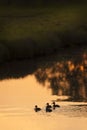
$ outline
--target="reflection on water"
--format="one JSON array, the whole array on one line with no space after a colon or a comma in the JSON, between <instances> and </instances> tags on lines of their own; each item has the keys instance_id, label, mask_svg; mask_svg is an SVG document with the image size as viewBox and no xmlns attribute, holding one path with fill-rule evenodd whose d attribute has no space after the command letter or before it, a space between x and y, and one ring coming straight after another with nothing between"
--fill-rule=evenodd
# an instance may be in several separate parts
<instances>
[{"instance_id":1,"label":"reflection on water","mask_svg":"<svg viewBox=\"0 0 87 130\"><path fill-rule=\"evenodd\" d=\"M72 105L68 103L68 105L66 102L66 104L63 102L60 103L61 107L60 108L56 108L56 109L51 112L53 113L46 113L45 109L45 105L44 108L43 106L41 111L37 113L37 115L48 116L61 116L61 115L63 116L72 118L73 117L79 117L77 118L83 117L87 118L87 104L83 103L85 104L82 104L78 105L78 103L76 104L75 105L73 101ZM8 106L2 105L4 106L0 106L0 117L7 117L16 116L14 117L23 116L28 116L26 117L30 116L34 116L35 114L33 108L30 107L30 108L26 106L20 106L22 107L14 106Z\"/></svg>"},{"instance_id":2,"label":"reflection on water","mask_svg":"<svg viewBox=\"0 0 87 130\"><path fill-rule=\"evenodd\" d=\"M43 86L38 83L33 75L29 76L26 76L26 77L22 79L23 78L17 79L12 79L0 81L0 105L4 106L3 105L7 106L5 105L18 106L16 105L21 106L21 105L23 106L34 107L35 103L36 104L40 105L39 104L43 105L46 101L50 100L51 95L50 93L50 89L49 92L46 88L42 88L42 87Z\"/></svg>"},{"instance_id":3,"label":"reflection on water","mask_svg":"<svg viewBox=\"0 0 87 130\"><path fill-rule=\"evenodd\" d=\"M29 74L31 75L33 74L37 80L41 85L46 86L52 90L52 95L60 95L58 96L64 95L68 96L70 101L86 101L87 99L87 51L83 50L79 52L76 51L72 53L59 54L56 56L46 57L48 58L43 59L27 61L17 61L19 62L14 61L10 63L5 63L5 64L0 66L0 78L1 80L5 79L14 78L22 78ZM48 86L46 85L47 83L48 85Z\"/></svg>"},{"instance_id":4,"label":"reflection on water","mask_svg":"<svg viewBox=\"0 0 87 130\"><path fill-rule=\"evenodd\" d=\"M63 57L63 55L60 59L61 54L57 57L53 56L53 58L51 57L44 60L46 61L40 60L40 62L37 60L30 63L29 61L21 62L23 61L7 63L6 64L1 66L0 69L0 122L0 126L1 130L42 130L46 129L51 130L72 130L76 129L83 130L87 130L87 105L86 101L87 97L87 89L86 85L87 83L86 79L87 75L86 69L87 63L87 56L85 52L83 55L80 55L75 58L71 56L67 58L67 55ZM46 103L49 102L52 106L52 101L56 101L56 103L60 105L60 108L58 108L54 110L50 113L46 113L45 111ZM34 109L35 104L42 108L42 110L41 111L36 113ZM64 101L58 100L61 98L62 100L66 100L68 96L69 98L69 103L68 101ZM73 102L75 101L83 101L81 102ZM71 100L73 101L71 103L70 100Z\"/></svg>"},{"instance_id":5,"label":"reflection on water","mask_svg":"<svg viewBox=\"0 0 87 130\"><path fill-rule=\"evenodd\" d=\"M73 58L65 60L66 59L59 61L53 62L52 66L47 66L43 68L43 67L38 68L35 73L35 76L38 82L44 85L45 85L46 82L50 83L49 84L49 88L53 89L52 90L52 95L65 95L69 96L69 100L74 101L84 101L82 100L86 101L87 99L87 54L85 53L84 53L79 57Z\"/></svg>"},{"instance_id":6,"label":"reflection on water","mask_svg":"<svg viewBox=\"0 0 87 130\"><path fill-rule=\"evenodd\" d=\"M77 52L75 49L75 52L70 53L59 54L55 56L50 56L46 58L33 60L29 61L14 61L10 63L5 63L5 64L0 66L0 78L1 80L5 79L14 78L22 78L28 75L34 75L38 82L42 85L46 87L51 88L52 92L52 95L60 95L58 96L64 95L68 96L70 101L87 101L87 51L86 51L83 49ZM47 83L48 85L48 86L46 85Z\"/></svg>"}]
</instances>

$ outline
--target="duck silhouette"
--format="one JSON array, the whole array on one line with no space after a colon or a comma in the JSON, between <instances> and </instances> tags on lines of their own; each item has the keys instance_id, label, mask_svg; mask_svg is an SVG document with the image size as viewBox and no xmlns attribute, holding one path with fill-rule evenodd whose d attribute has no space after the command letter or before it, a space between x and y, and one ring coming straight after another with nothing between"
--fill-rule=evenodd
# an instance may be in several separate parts
<instances>
[{"instance_id":1,"label":"duck silhouette","mask_svg":"<svg viewBox=\"0 0 87 130\"><path fill-rule=\"evenodd\" d=\"M46 105L46 112L52 112L52 108L51 110L52 107L51 104L50 106L48 102Z\"/></svg>"},{"instance_id":2,"label":"duck silhouette","mask_svg":"<svg viewBox=\"0 0 87 130\"><path fill-rule=\"evenodd\" d=\"M52 106L48 103L46 104L48 108L52 108Z\"/></svg>"},{"instance_id":3,"label":"duck silhouette","mask_svg":"<svg viewBox=\"0 0 87 130\"><path fill-rule=\"evenodd\" d=\"M37 112L41 111L41 107L40 109L36 104L34 109L36 113Z\"/></svg>"},{"instance_id":4,"label":"duck silhouette","mask_svg":"<svg viewBox=\"0 0 87 130\"><path fill-rule=\"evenodd\" d=\"M51 103L53 104L53 109L60 107L60 105L56 104L54 103L56 102Z\"/></svg>"}]
</instances>

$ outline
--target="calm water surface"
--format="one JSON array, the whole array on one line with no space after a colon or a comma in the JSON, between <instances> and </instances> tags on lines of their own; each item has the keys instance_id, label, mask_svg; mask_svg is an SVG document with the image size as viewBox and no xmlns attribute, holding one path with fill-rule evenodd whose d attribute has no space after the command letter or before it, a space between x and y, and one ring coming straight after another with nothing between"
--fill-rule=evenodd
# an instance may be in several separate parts
<instances>
[{"instance_id":1,"label":"calm water surface","mask_svg":"<svg viewBox=\"0 0 87 130\"><path fill-rule=\"evenodd\" d=\"M59 130L57 129L64 130L74 130L72 129L86 130L87 128L87 108L86 103L82 102L78 103L80 102L57 102L61 107L55 110L51 113L46 113L45 110L45 106L48 101L50 103L58 97L56 96L52 96L51 94L51 90L46 88L47 87L43 87L38 83L33 75L25 77L26 78L4 80L0 82L0 128L3 130L30 130L28 129L37 130L42 130L46 129L51 130ZM42 109L43 110L38 113L35 113L33 109L35 104L39 105Z\"/></svg>"},{"instance_id":2,"label":"calm water surface","mask_svg":"<svg viewBox=\"0 0 87 130\"><path fill-rule=\"evenodd\" d=\"M34 73L27 74L27 75L23 77L19 76L18 78L14 78L14 74L13 77L6 79L6 78L0 81L0 129L3 130L45 130L43 129L52 130L87 130L87 103L83 101L79 102L69 101L60 101L57 99L65 99L69 94L68 89L70 92L69 84L70 82L71 84L71 78L69 83L67 77L65 74L66 71L62 69L62 67L64 68L63 64L64 62L59 61L57 62L56 60L55 65L53 63L51 69L47 64L42 65L37 64L38 67L34 67L36 68L34 72ZM86 98L85 87L85 85L81 79L86 76L86 72L84 71L84 67L81 60L80 64L79 62L80 68L80 74L78 82L80 87L78 89L79 93L78 94L76 89L72 89L73 93L70 94L76 98L76 94L81 95ZM58 105L59 104L61 107L57 109L53 110L54 111L50 113L46 113L45 110L46 103L48 102L51 104L54 99ZM60 69L55 72L55 68L59 67L61 68L61 72L63 75L63 80L59 80L59 77L57 77L58 81L58 85L56 78L53 77L59 76ZM75 69L74 63L71 63L70 58L67 63L69 63L68 65L70 68L69 72L71 73L73 69ZM40 112L36 113L34 111L34 106L37 105L43 109ZM0 72L5 72L9 74L10 70L8 66L8 72L4 70ZM60 82L60 88L59 87L57 90L55 86L59 85L59 81ZM86 59L87 57L85 55L85 65L86 63ZM61 88L65 88L62 86L66 86L65 90ZM76 71L75 71L71 74L75 74ZM12 67L12 63L10 67L11 69ZM46 68L42 66L46 65ZM53 85L55 89L52 88ZM19 71L15 72L17 73L18 72L19 74ZM74 78L76 79L77 78L78 76ZM73 81L77 81L75 80L73 79ZM11 72L13 73L12 69ZM22 66L18 65L20 66L19 68ZM53 66L53 71L52 69ZM81 88L82 85L82 90Z\"/></svg>"}]
</instances>

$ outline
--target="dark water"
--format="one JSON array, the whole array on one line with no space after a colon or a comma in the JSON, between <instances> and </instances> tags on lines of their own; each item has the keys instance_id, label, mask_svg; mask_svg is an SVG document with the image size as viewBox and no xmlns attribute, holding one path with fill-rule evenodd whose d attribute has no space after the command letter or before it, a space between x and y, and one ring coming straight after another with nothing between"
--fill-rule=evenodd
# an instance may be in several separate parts
<instances>
[{"instance_id":1,"label":"dark water","mask_svg":"<svg viewBox=\"0 0 87 130\"><path fill-rule=\"evenodd\" d=\"M13 79L23 78L29 75L34 75L38 83L39 83L44 86L45 86L46 83L50 84L47 86L52 89L52 95L60 95L58 96L65 95L66 95L70 98L67 100L72 101L87 101L87 53L86 49L82 48L82 49L75 50L65 51L63 53L63 50L56 55L49 56L41 58L36 59L28 60L15 61L6 63L0 65L0 78L1 80L8 79ZM57 100L59 100L58 98Z\"/></svg>"}]
</instances>

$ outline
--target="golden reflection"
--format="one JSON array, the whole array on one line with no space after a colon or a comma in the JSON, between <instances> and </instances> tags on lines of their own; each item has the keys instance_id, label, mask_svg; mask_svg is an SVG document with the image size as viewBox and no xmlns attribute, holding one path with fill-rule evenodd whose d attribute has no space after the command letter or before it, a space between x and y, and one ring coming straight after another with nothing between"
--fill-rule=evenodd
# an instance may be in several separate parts
<instances>
[{"instance_id":1,"label":"golden reflection","mask_svg":"<svg viewBox=\"0 0 87 130\"><path fill-rule=\"evenodd\" d=\"M69 71L73 71L75 68L74 64L70 61L68 61L68 63Z\"/></svg>"},{"instance_id":2,"label":"golden reflection","mask_svg":"<svg viewBox=\"0 0 87 130\"><path fill-rule=\"evenodd\" d=\"M51 92L50 88L48 92L47 88L42 88L42 85L37 82L34 76L35 75L30 75L32 76L28 76L22 79L23 78L17 79L12 79L0 81L0 105L5 105L22 106L20 105L24 106L28 106L28 108L31 104L32 106L33 108L35 104L42 104L48 100L50 100ZM46 85L48 85L47 83Z\"/></svg>"},{"instance_id":3,"label":"golden reflection","mask_svg":"<svg viewBox=\"0 0 87 130\"><path fill-rule=\"evenodd\" d=\"M84 71L84 66L82 65L80 65L80 70L83 71Z\"/></svg>"},{"instance_id":4,"label":"golden reflection","mask_svg":"<svg viewBox=\"0 0 87 130\"><path fill-rule=\"evenodd\" d=\"M85 98L83 97L87 97L87 91L86 93L87 89L87 83L86 79L87 75L86 67L87 55L85 52L82 56L82 60L80 56L79 58L74 60L75 59L71 59L63 61L59 61L53 64L53 65L46 68L44 66L44 69L40 68L35 72L35 76L38 81L42 84L45 84L45 82L49 82L49 86L52 90L52 94L54 95L58 95L59 93L63 93L61 94L71 96L71 99L74 100L81 100ZM83 89L84 88L84 92L83 94L83 90L82 88L81 90L81 85Z\"/></svg>"},{"instance_id":5,"label":"golden reflection","mask_svg":"<svg viewBox=\"0 0 87 130\"><path fill-rule=\"evenodd\" d=\"M14 79L4 80L0 81L0 126L1 130L31 130L45 130L43 129L52 130L59 130L57 129L64 130L74 130L74 129L78 130L87 129L87 119L83 117L87 117L87 113L86 106L83 107L83 108L75 106L78 102L59 102L61 105L60 109L59 109L55 111L50 114L45 113L45 104L53 99L54 100L60 100L60 96L62 100L67 99L65 100L77 101L87 101L87 80L86 61L87 55L85 54L81 62L75 62L73 59L64 61L58 61L55 63L46 67L40 67L35 71L34 75L30 75L25 77L26 78ZM36 104L40 106L42 109L41 113L35 113L33 109ZM74 107L70 105L74 103ZM79 114L79 115L78 119L76 116ZM70 97L70 99L67 98ZM80 103L77 104L81 104L81 102ZM78 123L81 122L81 124ZM46 87L41 87L44 86ZM49 88L51 89L46 89ZM50 95L53 94L52 96Z\"/></svg>"}]
</instances>

